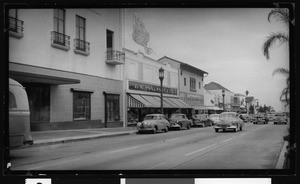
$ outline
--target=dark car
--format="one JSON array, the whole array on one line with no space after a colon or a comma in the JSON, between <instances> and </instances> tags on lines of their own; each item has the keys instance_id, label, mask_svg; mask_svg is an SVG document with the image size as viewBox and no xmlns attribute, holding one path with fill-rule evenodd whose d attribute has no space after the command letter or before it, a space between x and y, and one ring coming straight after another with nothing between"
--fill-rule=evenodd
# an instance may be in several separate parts
<instances>
[{"instance_id":1,"label":"dark car","mask_svg":"<svg viewBox=\"0 0 300 184\"><path fill-rule=\"evenodd\" d=\"M255 115L253 120L253 124L268 124L268 119L266 115L262 114L259 114Z\"/></svg>"},{"instance_id":2,"label":"dark car","mask_svg":"<svg viewBox=\"0 0 300 184\"><path fill-rule=\"evenodd\" d=\"M194 115L193 116L193 120L192 125L195 126L199 126L204 127L213 125L212 124L212 122L210 120L208 115L206 114L196 114Z\"/></svg>"},{"instance_id":3,"label":"dark car","mask_svg":"<svg viewBox=\"0 0 300 184\"><path fill-rule=\"evenodd\" d=\"M172 128L180 130L183 128L187 129L191 129L190 128L192 124L192 120L188 119L186 115L181 113L174 113L173 115L172 113L169 120L170 124L170 128Z\"/></svg>"}]
</instances>

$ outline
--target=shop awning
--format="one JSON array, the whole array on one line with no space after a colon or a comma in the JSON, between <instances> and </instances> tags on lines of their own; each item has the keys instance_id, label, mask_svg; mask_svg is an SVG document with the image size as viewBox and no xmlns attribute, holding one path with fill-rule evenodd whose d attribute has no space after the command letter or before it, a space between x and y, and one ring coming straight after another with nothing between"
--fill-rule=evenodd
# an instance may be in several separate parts
<instances>
[{"instance_id":1,"label":"shop awning","mask_svg":"<svg viewBox=\"0 0 300 184\"><path fill-rule=\"evenodd\" d=\"M152 108L160 108L161 106L161 98L158 96L147 95L133 94L128 94L128 107L135 108L145 107ZM179 98L163 97L163 108L191 108L190 106L180 99Z\"/></svg>"},{"instance_id":2,"label":"shop awning","mask_svg":"<svg viewBox=\"0 0 300 184\"><path fill-rule=\"evenodd\" d=\"M208 110L224 110L220 108L215 106L210 106L205 108Z\"/></svg>"}]
</instances>

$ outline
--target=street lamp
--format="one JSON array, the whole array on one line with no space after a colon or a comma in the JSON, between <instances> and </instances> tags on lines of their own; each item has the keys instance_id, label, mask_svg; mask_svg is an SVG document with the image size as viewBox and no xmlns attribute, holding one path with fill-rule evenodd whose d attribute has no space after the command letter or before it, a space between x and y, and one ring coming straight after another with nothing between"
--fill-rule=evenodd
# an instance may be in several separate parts
<instances>
[{"instance_id":1,"label":"street lamp","mask_svg":"<svg viewBox=\"0 0 300 184\"><path fill-rule=\"evenodd\" d=\"M224 99L225 95L225 90L223 88L222 92L223 100L223 109L225 112L225 103Z\"/></svg>"},{"instance_id":2,"label":"street lamp","mask_svg":"<svg viewBox=\"0 0 300 184\"><path fill-rule=\"evenodd\" d=\"M163 114L163 85L164 73L164 69L161 67L159 70L159 77L161 84L161 114Z\"/></svg>"}]
</instances>

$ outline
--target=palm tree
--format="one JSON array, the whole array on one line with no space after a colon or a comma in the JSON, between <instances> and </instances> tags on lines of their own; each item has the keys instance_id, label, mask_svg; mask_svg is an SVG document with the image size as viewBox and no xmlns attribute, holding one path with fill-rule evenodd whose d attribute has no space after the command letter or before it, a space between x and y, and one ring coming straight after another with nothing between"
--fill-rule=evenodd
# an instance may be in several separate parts
<instances>
[{"instance_id":1,"label":"palm tree","mask_svg":"<svg viewBox=\"0 0 300 184\"><path fill-rule=\"evenodd\" d=\"M270 57L270 51L269 53L270 48L278 42L281 44L288 43L289 41L289 37L286 33L278 32L276 33L271 33L267 38L263 45L262 50L264 55L269 61ZM276 20L281 22L281 23L287 27L288 27L290 22L294 25L294 21L290 21L288 9L280 8L275 8L275 9L271 11L268 15L268 19L269 23L271 20L271 18L275 18ZM288 105L289 103L288 97L290 85L289 74L289 70L284 68L278 68L274 70L272 75L280 74L287 75L287 79L286 84L287 82L287 87L283 89L282 93L281 94L280 99L283 99L283 96L285 96L285 100Z\"/></svg>"}]
</instances>

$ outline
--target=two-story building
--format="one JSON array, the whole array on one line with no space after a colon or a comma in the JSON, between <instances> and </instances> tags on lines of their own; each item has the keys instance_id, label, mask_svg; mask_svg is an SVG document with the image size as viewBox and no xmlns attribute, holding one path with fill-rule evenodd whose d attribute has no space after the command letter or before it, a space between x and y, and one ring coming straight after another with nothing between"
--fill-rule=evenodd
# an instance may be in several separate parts
<instances>
[{"instance_id":1,"label":"two-story building","mask_svg":"<svg viewBox=\"0 0 300 184\"><path fill-rule=\"evenodd\" d=\"M179 91L178 74L178 70L174 68L169 64L164 64L160 63L139 51L135 52L126 48L123 48L123 52L125 53L125 76L124 85L126 94L123 95L127 97L127 102L124 107L127 111L126 117L129 125L136 122L142 121L145 115L153 113L161 113L161 86L159 76L159 69L162 68L164 69L163 89L163 113L167 116L171 114L180 110L190 109L191 107L182 100L180 98Z\"/></svg>"},{"instance_id":2,"label":"two-story building","mask_svg":"<svg viewBox=\"0 0 300 184\"><path fill-rule=\"evenodd\" d=\"M21 83L26 89L29 99L31 130L48 130L82 128L107 127L123 126L123 71L125 56L122 50L121 36L122 24L121 20L122 12L120 9L9 9L9 77L14 79Z\"/></svg>"},{"instance_id":3,"label":"two-story building","mask_svg":"<svg viewBox=\"0 0 300 184\"><path fill-rule=\"evenodd\" d=\"M194 111L193 113L200 113L200 111L205 109L204 100L204 94L205 92L203 86L203 82L204 78L208 73L202 70L188 64L181 61L176 60L166 56L165 56L161 58L157 61L163 64L168 64L177 69L178 71L178 78L180 98L192 107Z\"/></svg>"}]
</instances>

